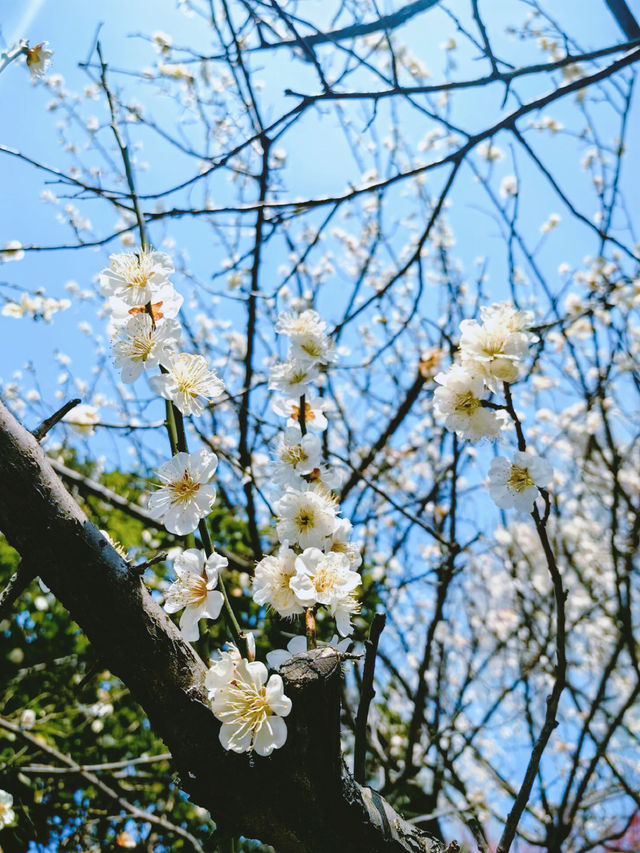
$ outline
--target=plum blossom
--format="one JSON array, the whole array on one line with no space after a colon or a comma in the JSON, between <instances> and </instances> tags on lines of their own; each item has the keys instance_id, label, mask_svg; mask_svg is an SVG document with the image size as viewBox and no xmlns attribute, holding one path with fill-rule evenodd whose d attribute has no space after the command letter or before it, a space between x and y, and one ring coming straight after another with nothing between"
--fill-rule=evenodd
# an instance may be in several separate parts
<instances>
[{"instance_id":1,"label":"plum blossom","mask_svg":"<svg viewBox=\"0 0 640 853\"><path fill-rule=\"evenodd\" d=\"M436 414L443 419L444 426L448 429L456 432L459 437L473 441L485 438L498 438L503 422L495 412L482 406L482 401L488 395L481 377L472 375L464 368L455 364L448 372L438 374L433 378L441 386L434 391L434 409Z\"/></svg>"},{"instance_id":2,"label":"plum blossom","mask_svg":"<svg viewBox=\"0 0 640 853\"><path fill-rule=\"evenodd\" d=\"M539 489L547 486L551 480L553 475L552 469L548 462L530 451L516 451L511 462L507 458L499 457L492 460L489 471L489 489L491 496L497 505L504 509L514 508L523 513L529 513L533 511L535 501L539 494Z\"/></svg>"},{"instance_id":3,"label":"plum blossom","mask_svg":"<svg viewBox=\"0 0 640 853\"><path fill-rule=\"evenodd\" d=\"M202 618L217 619L224 603L224 598L221 592L217 591L218 571L228 565L228 559L214 552L207 558L204 551L197 549L187 549L174 560L174 570L177 578L167 592L164 608L167 613L174 613L183 610L179 625L185 640L193 643L199 638L198 620Z\"/></svg>"},{"instance_id":4,"label":"plum blossom","mask_svg":"<svg viewBox=\"0 0 640 853\"><path fill-rule=\"evenodd\" d=\"M309 385L318 379L319 373L318 369L314 364L294 359L290 359L284 362L275 364L271 369L269 383L269 388L280 392L289 397L299 398L306 394Z\"/></svg>"},{"instance_id":5,"label":"plum blossom","mask_svg":"<svg viewBox=\"0 0 640 853\"><path fill-rule=\"evenodd\" d=\"M209 451L203 450L189 454L182 451L162 465L158 471L158 477L163 484L150 496L148 507L154 520L162 523L169 532L182 536L195 531L200 519L208 515L216 496L216 488L210 483L217 466L217 457Z\"/></svg>"},{"instance_id":6,"label":"plum blossom","mask_svg":"<svg viewBox=\"0 0 640 853\"><path fill-rule=\"evenodd\" d=\"M130 383L136 380L145 368L156 366L160 364L165 366L170 363L173 351L179 346L180 327L176 320L170 320L156 327L149 313L133 314L119 330L113 343L114 365L121 370L121 378L124 383Z\"/></svg>"},{"instance_id":7,"label":"plum blossom","mask_svg":"<svg viewBox=\"0 0 640 853\"><path fill-rule=\"evenodd\" d=\"M295 565L296 553L289 547L288 542L284 540L277 555L269 555L262 558L256 565L253 583L253 600L260 605L269 605L281 616L286 618L303 612L303 608L290 586L290 580L296 573Z\"/></svg>"},{"instance_id":8,"label":"plum blossom","mask_svg":"<svg viewBox=\"0 0 640 853\"><path fill-rule=\"evenodd\" d=\"M308 431L323 431L327 428L328 424L325 412L330 406L330 401L320 398L312 397L307 394L305 398L305 425ZM292 398L286 399L275 397L271 404L274 412L282 417L288 417L287 426L291 426L299 423L300 400Z\"/></svg>"},{"instance_id":9,"label":"plum blossom","mask_svg":"<svg viewBox=\"0 0 640 853\"><path fill-rule=\"evenodd\" d=\"M351 568L357 568L362 564L361 548L361 544L351 542L350 538L353 528L351 522L347 519L339 518L332 534L326 550L343 554L348 558Z\"/></svg>"},{"instance_id":10,"label":"plum blossom","mask_svg":"<svg viewBox=\"0 0 640 853\"><path fill-rule=\"evenodd\" d=\"M277 443L276 454L276 461L273 472L273 481L284 487L300 488L303 484L302 476L311 474L321 463L321 444L319 438L308 433L303 436L300 427L296 425L287 428Z\"/></svg>"},{"instance_id":11,"label":"plum blossom","mask_svg":"<svg viewBox=\"0 0 640 853\"><path fill-rule=\"evenodd\" d=\"M1 829L14 823L15 819L15 813L13 809L13 796L6 791L0 789L0 829Z\"/></svg>"},{"instance_id":12,"label":"plum blossom","mask_svg":"<svg viewBox=\"0 0 640 853\"><path fill-rule=\"evenodd\" d=\"M461 321L460 357L462 366L472 374L481 376L489 388L495 391L500 382L512 383L518 378L521 364L526 356L530 345L538 339L525 329L534 321L531 312L519 311L507 302L483 308L481 313L482 323L469 319Z\"/></svg>"},{"instance_id":13,"label":"plum blossom","mask_svg":"<svg viewBox=\"0 0 640 853\"><path fill-rule=\"evenodd\" d=\"M276 333L288 336L291 343L290 357L296 360L313 364L331 362L334 358L331 341L325 332L326 324L317 312L312 310L307 310L297 314L283 313L278 318L276 325Z\"/></svg>"},{"instance_id":14,"label":"plum blossom","mask_svg":"<svg viewBox=\"0 0 640 853\"><path fill-rule=\"evenodd\" d=\"M278 516L277 531L281 542L285 540L302 548L315 547L322 547L327 537L333 533L338 521L333 501L320 490L310 488L303 491L288 489L275 505L275 510Z\"/></svg>"},{"instance_id":15,"label":"plum blossom","mask_svg":"<svg viewBox=\"0 0 640 853\"><path fill-rule=\"evenodd\" d=\"M142 306L154 301L155 294L161 286L167 283L168 277L174 270L173 264L168 254L147 249L140 249L133 253L114 254L110 256L110 266L100 272L99 277L102 296L120 298L131 307Z\"/></svg>"},{"instance_id":16,"label":"plum blossom","mask_svg":"<svg viewBox=\"0 0 640 853\"><path fill-rule=\"evenodd\" d=\"M352 594L361 582L360 574L352 571L348 557L344 554L333 552L326 554L316 547L306 548L295 560L296 575L291 581L291 587L302 604L307 607L317 604L322 604L327 606L336 619L336 625L341 636L346 636L351 633L350 614L357 609L357 602Z\"/></svg>"},{"instance_id":17,"label":"plum blossom","mask_svg":"<svg viewBox=\"0 0 640 853\"><path fill-rule=\"evenodd\" d=\"M224 389L224 385L214 370L210 370L207 361L203 356L186 353L180 353L172 358L169 368L167 373L152 377L149 381L154 390L163 397L173 402L184 415L200 415L205 407L200 398L204 398L210 401L222 395Z\"/></svg>"},{"instance_id":18,"label":"plum blossom","mask_svg":"<svg viewBox=\"0 0 640 853\"><path fill-rule=\"evenodd\" d=\"M110 313L110 323L108 332L112 337L119 327L136 314L149 313L156 324L160 324L162 321L176 318L183 303L183 296L178 293L170 282L167 281L156 289L155 285L151 302L133 306L120 297L112 296L105 305Z\"/></svg>"},{"instance_id":19,"label":"plum blossom","mask_svg":"<svg viewBox=\"0 0 640 853\"><path fill-rule=\"evenodd\" d=\"M46 41L26 49L26 63L31 75L32 80L35 81L42 77L50 67L53 51L47 47L48 43Z\"/></svg>"},{"instance_id":20,"label":"plum blossom","mask_svg":"<svg viewBox=\"0 0 640 853\"><path fill-rule=\"evenodd\" d=\"M259 662L250 662L240 658L236 650L235 654L228 652L211 666L205 680L214 715L222 724L219 735L220 742L225 749L239 753L253 751L262 756L267 756L286 742L287 730L284 718L291 712L292 702L284 693L284 685L281 677L275 673L269 677L266 666Z\"/></svg>"},{"instance_id":21,"label":"plum blossom","mask_svg":"<svg viewBox=\"0 0 640 853\"><path fill-rule=\"evenodd\" d=\"M79 404L64 416L63 421L71 426L74 430L80 434L89 436L94 434L94 427L100 420L96 407L86 404Z\"/></svg>"}]
</instances>

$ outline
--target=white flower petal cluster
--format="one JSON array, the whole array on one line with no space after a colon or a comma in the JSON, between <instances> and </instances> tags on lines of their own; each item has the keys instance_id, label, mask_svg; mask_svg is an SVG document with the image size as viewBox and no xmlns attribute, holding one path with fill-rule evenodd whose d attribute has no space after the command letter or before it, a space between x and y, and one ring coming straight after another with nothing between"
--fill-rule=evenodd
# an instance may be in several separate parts
<instances>
[{"instance_id":1,"label":"white flower petal cluster","mask_svg":"<svg viewBox=\"0 0 640 853\"><path fill-rule=\"evenodd\" d=\"M258 605L269 605L282 617L287 618L303 612L304 608L297 598L289 583L296 574L296 552L289 547L289 543L285 539L282 543L277 555L269 555L264 557L257 563L254 575L253 598Z\"/></svg>"},{"instance_id":2,"label":"white flower petal cluster","mask_svg":"<svg viewBox=\"0 0 640 853\"><path fill-rule=\"evenodd\" d=\"M301 488L304 483L302 476L309 475L321 466L321 445L319 437L307 433L303 436L300 426L296 424L287 428L278 441L275 454L276 460L273 470L273 481L283 487Z\"/></svg>"},{"instance_id":3,"label":"white flower petal cluster","mask_svg":"<svg viewBox=\"0 0 640 853\"><path fill-rule=\"evenodd\" d=\"M36 81L42 77L48 70L51 64L51 58L54 52L48 46L49 42L45 41L27 49L26 54L26 63L31 75L31 80Z\"/></svg>"},{"instance_id":4,"label":"white flower petal cluster","mask_svg":"<svg viewBox=\"0 0 640 853\"><path fill-rule=\"evenodd\" d=\"M63 422L67 423L78 433L82 435L93 435L94 431L94 427L100 420L97 408L88 404L80 404L75 407L63 417Z\"/></svg>"},{"instance_id":5,"label":"white flower petal cluster","mask_svg":"<svg viewBox=\"0 0 640 853\"><path fill-rule=\"evenodd\" d=\"M327 429L328 424L325 412L331 406L329 401L307 395L305 399L305 423L308 431L321 432ZM288 418L287 426L297 425L299 421L300 409L300 401L296 398L284 399L280 397L275 397L271 404L274 412L280 416Z\"/></svg>"},{"instance_id":6,"label":"white flower petal cluster","mask_svg":"<svg viewBox=\"0 0 640 853\"><path fill-rule=\"evenodd\" d=\"M0 789L0 829L1 829L14 823L15 819L15 813L13 807L13 796L6 791Z\"/></svg>"},{"instance_id":7,"label":"white flower petal cluster","mask_svg":"<svg viewBox=\"0 0 640 853\"><path fill-rule=\"evenodd\" d=\"M113 254L110 258L110 266L99 273L99 278L102 296L115 297L131 307L143 306L153 301L154 293L169 282L169 275L175 271L169 255L148 249L140 249L133 253Z\"/></svg>"},{"instance_id":8,"label":"white flower petal cluster","mask_svg":"<svg viewBox=\"0 0 640 853\"><path fill-rule=\"evenodd\" d=\"M326 325L317 312L312 310L307 310L298 314L284 313L279 316L275 328L277 333L288 337L291 345L290 359L311 364L325 364L334 360L334 352L332 344L325 331Z\"/></svg>"},{"instance_id":9,"label":"white flower petal cluster","mask_svg":"<svg viewBox=\"0 0 640 853\"><path fill-rule=\"evenodd\" d=\"M147 312L132 315L117 331L113 344L114 365L121 371L121 378L124 383L130 383L136 380L146 368L170 364L172 355L179 345L181 330L176 320L169 320L157 326Z\"/></svg>"},{"instance_id":10,"label":"white flower petal cluster","mask_svg":"<svg viewBox=\"0 0 640 853\"><path fill-rule=\"evenodd\" d=\"M349 541L352 527L349 521L339 518L337 503L332 491L340 486L341 472L322 461L322 444L320 438L308 431L319 432L327 427L326 402L310 393L310 383L320 378L320 369L334 359L333 347L325 330L326 324L315 311L308 310L297 314L281 314L276 325L277 332L289 337L290 346L287 360L272 367L269 387L286 395L272 402L273 411L287 419L286 429L276 443L272 480L285 491L273 505L277 517L276 528L281 547L277 555L266 556L257 564L253 584L253 598L259 605L271 607L283 618L290 618L321 606L327 607L343 637L351 633L351 615L359 609L354 590L360 585L360 575L354 571L361 563L360 548Z\"/></svg>"},{"instance_id":11,"label":"white flower petal cluster","mask_svg":"<svg viewBox=\"0 0 640 853\"><path fill-rule=\"evenodd\" d=\"M199 638L198 620L202 618L217 619L223 606L224 600L222 593L216 590L219 570L228 565L228 559L214 552L207 558L204 550L194 549L187 549L174 559L174 567L176 580L168 589L164 606L166 613L183 611L179 624L184 638L190 642L194 642Z\"/></svg>"},{"instance_id":12,"label":"white flower petal cluster","mask_svg":"<svg viewBox=\"0 0 640 853\"><path fill-rule=\"evenodd\" d=\"M548 462L530 451L515 451L512 461L502 457L495 458L490 465L489 474L489 489L491 496L498 506L504 509L514 508L523 513L531 513L540 488L546 487L551 481L553 474L552 468Z\"/></svg>"},{"instance_id":13,"label":"white flower petal cluster","mask_svg":"<svg viewBox=\"0 0 640 853\"><path fill-rule=\"evenodd\" d=\"M354 591L361 583L360 575L356 572L352 571L348 557L344 554L333 552L325 553L317 548L307 548L295 559L296 575L291 581L291 587L299 600L305 607L322 604L328 607L331 614L336 620L336 626L342 638L351 634L350 614L356 609L357 603L353 596Z\"/></svg>"},{"instance_id":14,"label":"white flower petal cluster","mask_svg":"<svg viewBox=\"0 0 640 853\"><path fill-rule=\"evenodd\" d=\"M287 730L284 718L291 712L292 702L285 694L282 678L275 673L269 677L266 666L259 662L250 662L242 658L234 648L231 652L223 652L219 659L213 662L207 674L205 681L214 715L222 724L219 735L220 742L225 749L239 753L253 751L262 756L267 756L286 742Z\"/></svg>"},{"instance_id":15,"label":"white flower petal cluster","mask_svg":"<svg viewBox=\"0 0 640 853\"><path fill-rule=\"evenodd\" d=\"M459 355L461 365L469 374L481 376L492 391L496 391L502 382L513 383L518 377L524 360L531 344L537 340L536 336L526 330L535 322L532 312L517 310L509 303L499 303L481 309L481 324L476 320L463 320L460 325L461 334Z\"/></svg>"},{"instance_id":16,"label":"white flower petal cluster","mask_svg":"<svg viewBox=\"0 0 640 853\"><path fill-rule=\"evenodd\" d=\"M216 496L216 489L210 482L217 467L217 456L206 450L189 454L180 451L158 469L158 477L163 484L150 496L148 507L153 519L163 524L169 532L182 536L194 531L198 525L199 521L209 513Z\"/></svg>"},{"instance_id":17,"label":"white flower petal cluster","mask_svg":"<svg viewBox=\"0 0 640 853\"><path fill-rule=\"evenodd\" d=\"M464 439L475 441L486 438L494 439L499 436L503 423L496 412L482 406L482 401L489 395L481 376L471 374L463 366L455 365L448 372L437 374L434 378L440 386L434 393L434 411L443 421L445 427Z\"/></svg>"},{"instance_id":18,"label":"white flower petal cluster","mask_svg":"<svg viewBox=\"0 0 640 853\"><path fill-rule=\"evenodd\" d=\"M187 353L179 353L170 360L168 371L150 379L151 386L158 394L174 403L183 415L200 415L205 407L200 398L204 398L210 401L215 398L221 396L224 390L224 385L214 370L210 370L207 361L203 356Z\"/></svg>"},{"instance_id":19,"label":"white flower petal cluster","mask_svg":"<svg viewBox=\"0 0 640 853\"><path fill-rule=\"evenodd\" d=\"M273 507L278 515L277 530L281 542L285 540L304 549L310 547L323 547L336 528L338 520L334 501L322 490L310 486L302 490L288 489Z\"/></svg>"}]
</instances>

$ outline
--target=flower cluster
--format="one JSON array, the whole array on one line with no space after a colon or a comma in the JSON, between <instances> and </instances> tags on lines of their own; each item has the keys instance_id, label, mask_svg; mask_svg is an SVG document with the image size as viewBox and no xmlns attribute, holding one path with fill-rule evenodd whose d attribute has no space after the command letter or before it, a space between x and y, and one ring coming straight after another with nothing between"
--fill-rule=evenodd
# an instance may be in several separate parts
<instances>
[{"instance_id":1,"label":"flower cluster","mask_svg":"<svg viewBox=\"0 0 640 853\"><path fill-rule=\"evenodd\" d=\"M174 270L171 258L165 253L143 248L135 252L112 255L109 266L99 274L101 294L107 298L114 364L120 370L123 383L131 383L151 368L159 368L160 372L148 379L152 388L184 415L201 415L206 401L220 396L223 392L223 383L202 356L180 351L181 327L177 317L183 301L168 278ZM164 525L169 532L181 535L192 533L211 508L216 492L210 481L218 464L214 453L203 451L198 453L179 452L168 462L161 466L158 474L161 485L150 499L149 508L153 518Z\"/></svg>"},{"instance_id":2,"label":"flower cluster","mask_svg":"<svg viewBox=\"0 0 640 853\"><path fill-rule=\"evenodd\" d=\"M284 718L291 712L292 702L284 693L282 678L276 674L269 676L264 664L256 661L250 662L242 658L236 648L232 646L227 650L221 652L208 671L205 681L214 714L222 724L219 735L220 742L225 749L240 753L253 750L262 756L267 756L284 745L288 734Z\"/></svg>"},{"instance_id":3,"label":"flower cluster","mask_svg":"<svg viewBox=\"0 0 640 853\"><path fill-rule=\"evenodd\" d=\"M513 413L507 406L492 402L487 399L519 378L530 346L539 339L529 330L534 318L532 312L517 310L507 302L481 308L481 321L466 319L460 323L461 337L456 360L447 372L436 375L435 380L439 385L434 394L434 409L446 428L456 432L459 437L471 441L499 438ZM499 507L506 509L512 507L522 512L532 512L539 490L550 483L552 471L548 463L529 451L517 451L511 461L503 457L494 458L490 468L490 494Z\"/></svg>"},{"instance_id":4,"label":"flower cluster","mask_svg":"<svg viewBox=\"0 0 640 853\"><path fill-rule=\"evenodd\" d=\"M272 481L284 490L275 504L278 537L281 544L277 553L263 558L256 566L252 596L258 604L271 606L281 617L290 618L323 604L335 619L338 631L343 638L351 633L351 615L359 608L354 590L360 585L360 575L355 569L362 563L358 548L350 543L351 523L338 517L337 501L332 490L339 485L338 471L322 462L321 442L317 433L327 428L325 400L310 393L310 384L319 378L324 367L335 359L332 344L325 330L325 323L315 311L307 310L299 314L281 314L276 325L277 332L288 337L290 346L286 361L273 365L269 387L286 395L273 401L274 412L288 418L285 430L276 442Z\"/></svg>"}]
</instances>

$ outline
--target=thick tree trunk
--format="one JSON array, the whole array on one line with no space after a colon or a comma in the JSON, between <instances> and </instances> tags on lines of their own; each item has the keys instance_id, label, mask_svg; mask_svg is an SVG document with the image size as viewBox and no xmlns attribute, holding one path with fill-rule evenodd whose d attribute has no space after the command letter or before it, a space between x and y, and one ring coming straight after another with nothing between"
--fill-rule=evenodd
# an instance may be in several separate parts
<instances>
[{"instance_id":1,"label":"thick tree trunk","mask_svg":"<svg viewBox=\"0 0 640 853\"><path fill-rule=\"evenodd\" d=\"M279 853L318 853L333 850L343 853L438 853L440 845L401 819L377 793L357 785L341 766L339 725L340 655L327 648L300 655L283 668L287 692L293 700L293 711L287 721L289 734L286 746L267 759L225 753L218 741L219 724L210 710L203 684L206 667L148 592L141 581L90 522L64 488L35 438L0 404L0 529L20 554L27 570L39 575L69 611L95 647L97 654L131 691L170 750L183 787L196 803L208 809L220 827L232 834L258 838L275 846Z\"/></svg>"}]
</instances>

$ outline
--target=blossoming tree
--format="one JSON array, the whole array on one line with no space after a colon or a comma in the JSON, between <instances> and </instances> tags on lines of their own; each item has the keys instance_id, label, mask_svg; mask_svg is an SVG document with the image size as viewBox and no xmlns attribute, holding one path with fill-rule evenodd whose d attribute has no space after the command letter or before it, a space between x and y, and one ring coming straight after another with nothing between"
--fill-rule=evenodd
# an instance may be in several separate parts
<instances>
[{"instance_id":1,"label":"blossoming tree","mask_svg":"<svg viewBox=\"0 0 640 853\"><path fill-rule=\"evenodd\" d=\"M63 148L55 167L7 143L1 157L56 182L41 191L66 236L53 243L11 234L0 257L26 279L0 283L5 329L60 328L53 355L36 348L27 371L7 366L0 409L0 554L7 583L0 599L7 692L0 711L0 841L102 848L312 851L480 851L625 849L638 815L638 622L640 255L627 186L633 178L634 63L640 58L640 30L626 2L594 0L587 36L548 3L526 0L510 4L507 21L482 1L338 4L312 12L300 3L181 0L175 14L188 39L159 30L136 37L150 64L125 67L111 60L98 32L82 65L84 92L71 91L58 69L65 52L22 40L2 53L0 71L49 94ZM74 279L52 297L29 283L29 263L46 254Z\"/></svg>"}]
</instances>

